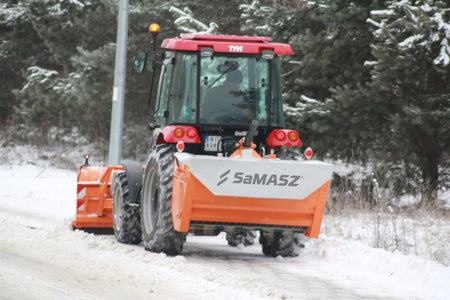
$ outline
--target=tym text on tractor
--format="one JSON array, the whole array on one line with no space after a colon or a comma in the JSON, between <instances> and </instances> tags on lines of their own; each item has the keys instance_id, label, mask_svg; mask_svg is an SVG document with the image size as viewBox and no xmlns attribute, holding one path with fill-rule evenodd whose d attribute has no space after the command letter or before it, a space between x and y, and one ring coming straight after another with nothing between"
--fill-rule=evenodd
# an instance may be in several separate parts
<instances>
[{"instance_id":1,"label":"tym text on tractor","mask_svg":"<svg viewBox=\"0 0 450 300\"><path fill-rule=\"evenodd\" d=\"M174 255L180 254L188 232L203 235L213 235L225 230L229 245L249 244L258 231L263 253L270 256L295 256L297 239L299 233L314 238L318 237L324 212L333 166L323 162L309 159L313 152L308 148L304 156L290 147L302 147L297 131L284 128L280 78L280 56L293 54L289 44L273 43L266 37L186 34L163 42L162 65L153 120L149 125L152 131L150 152L146 163L125 161L119 165L106 167L90 167L87 162L78 169L77 215L73 223L74 228L113 228L118 242L134 244L142 242L147 250ZM141 72L145 69L146 53L137 53L134 70Z\"/></svg>"}]
</instances>

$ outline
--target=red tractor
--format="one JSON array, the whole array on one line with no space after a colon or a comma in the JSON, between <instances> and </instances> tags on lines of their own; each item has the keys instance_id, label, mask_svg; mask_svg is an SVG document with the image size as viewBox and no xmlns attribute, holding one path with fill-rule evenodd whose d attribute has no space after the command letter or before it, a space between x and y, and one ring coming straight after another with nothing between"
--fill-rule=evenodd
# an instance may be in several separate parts
<instances>
[{"instance_id":1,"label":"red tractor","mask_svg":"<svg viewBox=\"0 0 450 300\"><path fill-rule=\"evenodd\" d=\"M187 232L199 234L216 234L225 230L229 245L252 243L255 232L259 232L259 239L264 254L271 256L296 256L297 235L302 234L314 238L318 237L328 194L333 165L309 159L313 152L308 148L306 158L290 148L302 146L298 132L284 128L283 107L281 92L279 56L293 54L289 44L274 43L267 37L187 34L162 42L163 53L161 73L154 110L154 121L148 125L152 131L150 154L146 163L124 162L119 166L91 167L87 163L78 169L78 195L77 216L73 223L74 228L101 227L113 227L118 242L137 244L142 241L147 250L175 255L181 253ZM135 70L142 73L147 59L146 53L138 53L135 63Z\"/></svg>"}]
</instances>

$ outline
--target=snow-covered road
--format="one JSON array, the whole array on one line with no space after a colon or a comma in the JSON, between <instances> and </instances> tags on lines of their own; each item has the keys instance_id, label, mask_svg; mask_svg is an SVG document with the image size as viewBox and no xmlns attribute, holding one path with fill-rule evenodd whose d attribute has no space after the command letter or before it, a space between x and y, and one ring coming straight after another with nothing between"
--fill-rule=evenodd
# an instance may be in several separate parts
<instances>
[{"instance_id":1,"label":"snow-covered road","mask_svg":"<svg viewBox=\"0 0 450 300\"><path fill-rule=\"evenodd\" d=\"M70 223L75 211L76 172L23 164L14 166L0 166L0 181L2 185L0 193L0 299L363 299L450 299L450 268L413 255L405 255L372 248L359 241L350 241L335 237L322 235L318 240L305 240L305 247L298 258L271 258L263 256L258 243L249 247L228 247L224 234L214 237L188 236L182 256L170 257L145 251L142 245L133 246L117 243L112 235L95 235L80 231L72 231Z\"/></svg>"}]
</instances>

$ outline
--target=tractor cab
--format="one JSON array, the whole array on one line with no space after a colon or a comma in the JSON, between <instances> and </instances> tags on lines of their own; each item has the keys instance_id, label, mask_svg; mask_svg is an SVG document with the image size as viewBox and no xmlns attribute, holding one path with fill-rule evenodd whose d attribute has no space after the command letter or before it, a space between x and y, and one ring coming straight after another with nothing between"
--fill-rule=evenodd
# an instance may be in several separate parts
<instances>
[{"instance_id":1,"label":"tractor cab","mask_svg":"<svg viewBox=\"0 0 450 300\"><path fill-rule=\"evenodd\" d=\"M278 127L283 126L283 117L279 78L279 62L277 57L272 60L262 59L261 55L225 54L220 53L206 57L202 56L195 52L166 51L161 76L161 83L156 106L156 119L161 125L176 124L193 124L203 126L208 124L231 125L243 125L248 127L253 119L258 120L261 125L266 126Z\"/></svg>"},{"instance_id":2,"label":"tractor cab","mask_svg":"<svg viewBox=\"0 0 450 300\"><path fill-rule=\"evenodd\" d=\"M196 129L200 142L187 144L189 152L199 154L216 154L221 151L226 156L233 152L237 141L244 136L253 120L258 121L259 126L254 141L259 152L266 151L267 138L273 130L283 128L284 124L281 96L279 55L293 54L289 44L270 43L270 38L260 37L189 34L176 38L163 40L161 47L164 49L161 73L154 111L154 140L157 144L167 142L166 131L161 133L160 129L169 126L189 126Z\"/></svg>"}]
</instances>

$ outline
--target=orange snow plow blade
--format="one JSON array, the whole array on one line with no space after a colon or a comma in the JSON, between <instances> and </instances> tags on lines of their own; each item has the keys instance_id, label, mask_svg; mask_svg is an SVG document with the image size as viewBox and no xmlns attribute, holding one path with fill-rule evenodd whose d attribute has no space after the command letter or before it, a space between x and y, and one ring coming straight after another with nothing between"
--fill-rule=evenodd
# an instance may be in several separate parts
<instances>
[{"instance_id":1,"label":"orange snow plow blade","mask_svg":"<svg viewBox=\"0 0 450 300\"><path fill-rule=\"evenodd\" d=\"M253 230L270 230L290 231L302 233L309 237L318 238L329 190L331 179L332 166L321 162L304 162L300 163L270 160L245 160L229 158L212 158L180 154L176 154L174 169L172 201L172 214L175 231L186 232L193 229L208 228L222 229L227 227L242 228ZM282 175L275 175L277 167ZM308 176L313 177L312 182L307 182ZM261 164L260 169L251 167ZM208 164L210 171L204 172ZM310 186L302 190L304 184ZM297 169L304 171L290 172ZM208 183L207 177L213 178Z\"/></svg>"},{"instance_id":2,"label":"orange snow plow blade","mask_svg":"<svg viewBox=\"0 0 450 300\"><path fill-rule=\"evenodd\" d=\"M112 178L114 171L123 172L123 166L93 167L86 165L82 165L77 172L77 194L76 217L71 224L75 228L113 228L113 202L110 190Z\"/></svg>"}]
</instances>

